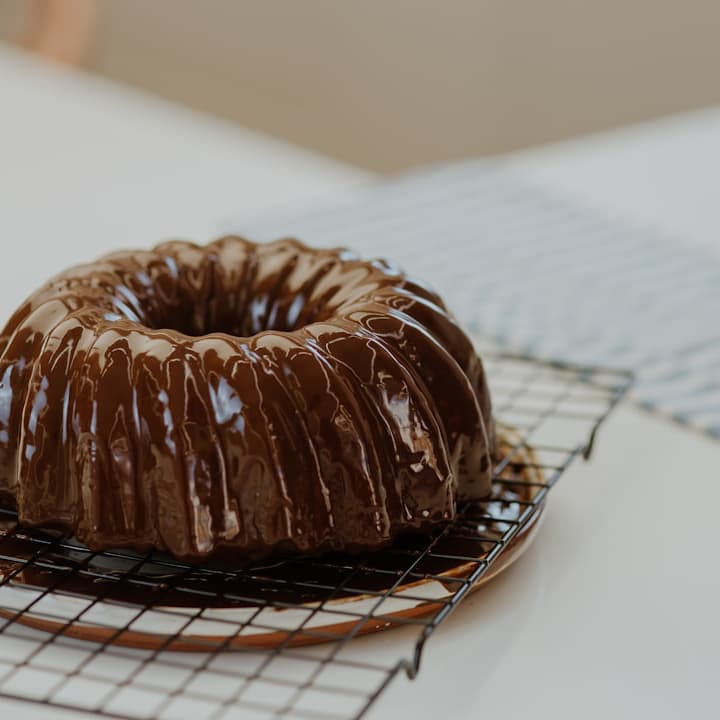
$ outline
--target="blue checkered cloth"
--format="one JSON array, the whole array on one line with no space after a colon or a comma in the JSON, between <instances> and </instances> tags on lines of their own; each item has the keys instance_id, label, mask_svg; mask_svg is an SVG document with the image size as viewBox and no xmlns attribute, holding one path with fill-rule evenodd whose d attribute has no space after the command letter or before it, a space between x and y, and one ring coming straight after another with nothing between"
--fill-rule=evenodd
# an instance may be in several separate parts
<instances>
[{"instance_id":1,"label":"blue checkered cloth","mask_svg":"<svg viewBox=\"0 0 720 720\"><path fill-rule=\"evenodd\" d=\"M317 246L348 246L367 256L383 256L436 287L462 322L473 333L521 351L578 363L631 369L636 372L635 398L644 406L720 437L720 258L642 228L625 225L524 183L492 161L474 161L417 172L372 187L347 204L296 215L225 223L223 228L263 240L291 234Z\"/></svg>"}]
</instances>

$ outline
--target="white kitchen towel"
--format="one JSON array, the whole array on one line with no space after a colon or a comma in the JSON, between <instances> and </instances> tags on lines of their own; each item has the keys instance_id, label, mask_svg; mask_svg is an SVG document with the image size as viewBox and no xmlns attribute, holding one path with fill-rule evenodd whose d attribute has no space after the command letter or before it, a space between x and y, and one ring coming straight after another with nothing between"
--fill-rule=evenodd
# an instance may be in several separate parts
<instances>
[{"instance_id":1,"label":"white kitchen towel","mask_svg":"<svg viewBox=\"0 0 720 720\"><path fill-rule=\"evenodd\" d=\"M636 375L635 397L644 405L720 437L720 260L704 251L650 231L617 222L528 185L492 161L472 161L417 172L379 184L344 206L320 209L298 216L225 223L225 229L266 240L289 234L316 245L351 247L366 256L384 256L435 287L467 328L520 351L579 363L633 369Z\"/></svg>"}]
</instances>

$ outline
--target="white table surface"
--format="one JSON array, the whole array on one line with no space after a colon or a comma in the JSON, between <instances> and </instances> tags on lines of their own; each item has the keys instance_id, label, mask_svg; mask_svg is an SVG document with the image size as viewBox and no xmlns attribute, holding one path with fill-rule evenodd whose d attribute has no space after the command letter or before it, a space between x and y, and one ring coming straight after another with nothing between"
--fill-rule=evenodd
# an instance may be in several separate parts
<instances>
[{"instance_id":1,"label":"white table surface","mask_svg":"<svg viewBox=\"0 0 720 720\"><path fill-rule=\"evenodd\" d=\"M507 157L508 165L527 180L560 193L585 205L621 219L625 224L629 221L720 253L720 206L718 202L720 183L720 106L660 119L631 127L528 150Z\"/></svg>"},{"instance_id":2,"label":"white table surface","mask_svg":"<svg viewBox=\"0 0 720 720\"><path fill-rule=\"evenodd\" d=\"M718 717L720 576L716 554L715 509L720 499L720 445L626 406L619 409L603 429L592 462L575 466L554 490L545 525L535 545L509 572L466 601L430 640L417 681L397 678L369 713L370 719L514 717L529 714L537 718ZM92 79L47 67L0 49L0 246L4 252L0 290L0 315L7 316L19 298L57 269L116 247L145 245L169 235L207 239L221 230L226 219L341 197L372 180L367 174L267 138ZM624 218L659 229L713 248L720 238L716 198L720 166L709 161L720 149L720 111L712 110L509 157L509 166L522 177ZM18 718L74 717L69 713L0 698L0 715ZM391 654L411 639L400 631L358 640L371 655Z\"/></svg>"}]
</instances>

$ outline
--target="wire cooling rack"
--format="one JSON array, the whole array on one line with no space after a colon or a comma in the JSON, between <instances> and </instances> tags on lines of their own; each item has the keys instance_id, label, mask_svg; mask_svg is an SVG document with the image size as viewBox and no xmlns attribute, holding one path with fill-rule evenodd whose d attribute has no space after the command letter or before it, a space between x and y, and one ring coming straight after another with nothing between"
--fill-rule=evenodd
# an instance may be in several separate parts
<instances>
[{"instance_id":1,"label":"wire cooling rack","mask_svg":"<svg viewBox=\"0 0 720 720\"><path fill-rule=\"evenodd\" d=\"M465 596L504 563L540 515L548 492L576 456L589 454L596 430L630 385L628 373L537 361L526 356L484 354L497 418L505 426L502 454L495 471L492 499L462 507L457 519L429 537L407 536L385 551L350 557L331 555L229 569L214 565L193 567L164 556L141 556L125 551L94 553L61 535L18 527L11 509L0 510L0 695L111 717L221 719L304 718L338 720L361 717L398 672L416 675L425 641ZM415 628L410 652L383 641L382 647L353 639L360 634L400 626Z\"/></svg>"}]
</instances>

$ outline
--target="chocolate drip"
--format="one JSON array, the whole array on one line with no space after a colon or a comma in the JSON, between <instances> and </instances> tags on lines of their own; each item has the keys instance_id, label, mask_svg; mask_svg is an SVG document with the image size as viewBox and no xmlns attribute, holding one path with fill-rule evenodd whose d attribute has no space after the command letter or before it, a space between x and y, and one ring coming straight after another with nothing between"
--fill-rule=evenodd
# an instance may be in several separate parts
<instances>
[{"instance_id":1,"label":"chocolate drip","mask_svg":"<svg viewBox=\"0 0 720 720\"><path fill-rule=\"evenodd\" d=\"M185 242L164 243L152 251L118 253L62 273L32 295L11 317L0 336L0 496L14 501L23 523L69 530L93 549L121 547L167 551L184 560L199 560L220 553L254 558L283 550L306 552L374 549L385 545L403 530L418 530L454 516L457 499L478 499L488 493L494 429L482 363L438 296L381 261L363 262L344 250L313 250L292 239L261 245L230 236L204 247Z\"/></svg>"}]
</instances>

